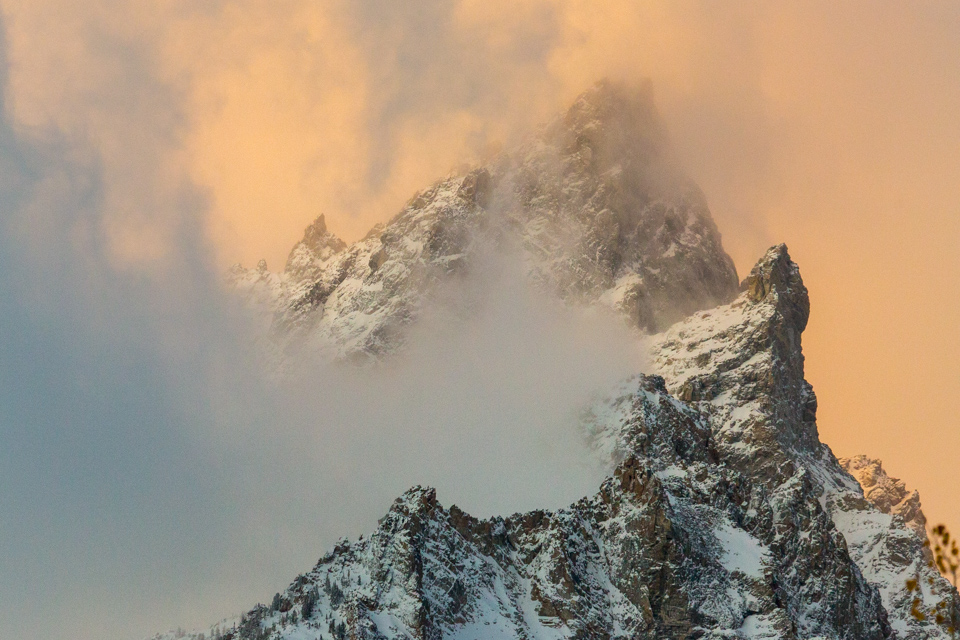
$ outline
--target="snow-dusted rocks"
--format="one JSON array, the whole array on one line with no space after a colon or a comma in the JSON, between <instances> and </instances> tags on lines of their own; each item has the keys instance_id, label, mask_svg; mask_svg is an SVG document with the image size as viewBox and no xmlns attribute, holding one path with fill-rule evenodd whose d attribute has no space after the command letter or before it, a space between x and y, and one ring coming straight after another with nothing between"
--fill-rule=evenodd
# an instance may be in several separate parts
<instances>
[{"instance_id":1,"label":"snow-dusted rocks","mask_svg":"<svg viewBox=\"0 0 960 640\"><path fill-rule=\"evenodd\" d=\"M414 196L390 222L373 228L365 239L348 246L327 231L323 216L310 226L291 254L284 271L274 274L234 267L230 279L264 315L282 352L314 347L338 357L374 356L396 350L404 343L404 326L418 318L425 300L441 284L470 269L481 250L519 253L528 277L573 303L603 303L622 311L635 326L656 332L689 313L727 301L736 293L737 278L733 263L722 249L720 238L701 191L674 166L648 87L630 89L604 81L583 94L566 113L518 147L463 175L450 176Z\"/></svg>"},{"instance_id":2,"label":"snow-dusted rocks","mask_svg":"<svg viewBox=\"0 0 960 640\"><path fill-rule=\"evenodd\" d=\"M669 391L698 409L710 423L719 455L726 464L748 476L752 486L762 487L773 509L773 519L767 523L767 541L781 549L779 561L784 572L778 582L800 599L796 611L802 612L801 627L810 633L838 637L819 628L824 615L836 615L855 594L858 610L874 599L868 592L878 592L892 632L899 638L947 638L947 629L960 619L956 592L927 562L919 501L866 460L847 461L846 468L855 470L877 502L867 500L861 487L819 439L816 428L816 396L804 378L800 336L809 315L809 300L796 265L790 260L784 245L770 249L741 285L743 292L733 303L693 315L653 339L654 368L665 377ZM839 620L838 634L850 620Z\"/></svg>"},{"instance_id":3,"label":"snow-dusted rocks","mask_svg":"<svg viewBox=\"0 0 960 640\"><path fill-rule=\"evenodd\" d=\"M810 308L799 271L782 245L769 250L742 284L742 293L729 304L695 314L650 339L654 372L629 379L585 414L587 434L597 450L612 461L615 470L596 493L564 509L477 520L455 506L443 507L432 489L414 487L396 501L371 537L339 544L268 606L254 607L225 638L412 638L418 640L486 638L844 638L949 638L948 628L959 616L957 592L926 563L917 500L873 462L859 458L843 463L862 480L868 495L817 437L815 396L804 378L800 339Z\"/></svg>"},{"instance_id":4,"label":"snow-dusted rocks","mask_svg":"<svg viewBox=\"0 0 960 640\"><path fill-rule=\"evenodd\" d=\"M926 540L925 521L916 491L907 491L902 482L887 475L878 461L858 456L840 460L840 464L855 477L862 487L862 495L856 485L850 488L839 484L827 493L827 503L837 527L843 532L852 554L868 579L878 587L899 637L924 638L952 637L942 629L958 623L957 592L934 568L930 551L924 544Z\"/></svg>"},{"instance_id":5,"label":"snow-dusted rocks","mask_svg":"<svg viewBox=\"0 0 960 640\"><path fill-rule=\"evenodd\" d=\"M544 131L494 166L494 175L506 188L506 207L522 231L520 237L531 258L533 274L549 283L567 299L604 302L622 310L634 324L650 332L661 330L685 315L730 300L736 292L737 278L732 261L723 250L718 232L700 189L677 169L653 103L651 86L629 88L602 81L579 97L566 114L546 127Z\"/></svg>"},{"instance_id":6,"label":"snow-dusted rocks","mask_svg":"<svg viewBox=\"0 0 960 640\"><path fill-rule=\"evenodd\" d=\"M624 382L583 416L587 438L613 471L596 492L567 508L479 520L439 501L434 490L417 486L398 498L370 537L342 542L266 606L259 605L218 635L236 640L453 639L720 638L945 639L960 620L958 593L929 565L918 496L884 473L879 463L860 457L839 462L817 434L817 397L805 378L801 339L811 308L805 285L784 244L769 249L740 285L700 192L674 167L647 88L629 89L602 82L579 98L569 111L519 147L464 175L448 177L413 198L393 220L349 247L328 232L322 217L309 228L281 272L235 269L232 280L271 330L279 355L301 348L325 348L335 357L377 357L402 347L406 324L416 321L436 287L469 271L490 247L518 252L529 278L571 303L613 306L649 335L650 369Z\"/></svg>"},{"instance_id":7,"label":"snow-dusted rocks","mask_svg":"<svg viewBox=\"0 0 960 640\"><path fill-rule=\"evenodd\" d=\"M919 494L915 491L908 491L904 483L899 479L890 477L882 467L881 461L868 458L862 455L838 459L841 466L856 479L863 489L864 497L878 508L882 513L898 517L903 524L920 536L926 536L926 520L921 510Z\"/></svg>"}]
</instances>

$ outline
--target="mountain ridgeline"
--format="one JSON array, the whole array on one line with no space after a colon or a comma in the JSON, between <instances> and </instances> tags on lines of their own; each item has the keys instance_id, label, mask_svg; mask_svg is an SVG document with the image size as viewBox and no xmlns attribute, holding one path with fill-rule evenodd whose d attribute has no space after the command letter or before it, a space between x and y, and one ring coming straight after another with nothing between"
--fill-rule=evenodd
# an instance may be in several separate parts
<instances>
[{"instance_id":1,"label":"mountain ridgeline","mask_svg":"<svg viewBox=\"0 0 960 640\"><path fill-rule=\"evenodd\" d=\"M234 285L260 308L280 350L318 349L338 357L378 357L395 351L404 344L404 327L415 320L438 285L468 273L491 245L519 256L528 278L573 304L602 304L622 312L633 325L653 334L692 312L731 300L739 285L733 262L725 252L701 191L677 169L655 110L649 86L631 89L603 82L580 96L568 111L518 147L463 175L452 176L415 195L391 222L374 227L364 239L349 246L329 232L322 216L309 227L280 274L268 272L264 264L250 271L235 267L231 274Z\"/></svg>"},{"instance_id":2,"label":"mountain ridgeline","mask_svg":"<svg viewBox=\"0 0 960 640\"><path fill-rule=\"evenodd\" d=\"M431 488L414 487L397 499L371 535L340 543L265 605L192 638L357 640L699 638L949 639L960 621L958 592L931 567L919 499L873 461L860 457L840 462L817 436L817 396L804 378L801 336L811 312L807 289L784 244L769 249L741 284L699 189L676 167L647 85L637 88L602 82L581 95L566 113L488 164L442 180L411 199L395 218L350 246L329 233L322 217L309 227L281 273L234 268L230 280L262 319L276 359L314 348L334 359L384 359L403 349L407 328L416 322L440 286L469 274L490 247L517 255L530 282L574 305L601 305L619 313L650 342L650 364L585 412L583 429L593 448L614 470L596 491L566 508L479 519L441 501Z\"/></svg>"}]
</instances>

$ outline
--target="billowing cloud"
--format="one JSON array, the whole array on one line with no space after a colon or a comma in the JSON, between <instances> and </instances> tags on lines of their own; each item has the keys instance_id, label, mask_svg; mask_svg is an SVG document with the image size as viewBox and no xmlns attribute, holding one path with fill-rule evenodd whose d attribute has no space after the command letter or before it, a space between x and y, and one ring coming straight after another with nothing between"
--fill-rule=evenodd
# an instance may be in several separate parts
<instances>
[{"instance_id":1,"label":"billowing cloud","mask_svg":"<svg viewBox=\"0 0 960 640\"><path fill-rule=\"evenodd\" d=\"M183 85L158 62L157 41L118 30L103 46L76 54L85 60L66 77L83 90L57 84L32 94L12 80L0 130L2 229L0 240L0 319L6 338L0 352L0 617L5 632L23 638L131 638L180 624L203 626L283 587L339 537L368 531L396 495L414 483L436 484L445 500L482 514L565 504L594 489L601 478L575 428L577 410L589 397L638 367L626 329L617 321L570 311L526 288L517 268L495 263L466 288L451 292L412 339L408 355L374 371L310 362L305 377L280 383L263 373L252 340L222 282L208 234L213 199L190 171L190 107ZM74 108L61 110L49 89L68 94ZM453 331L450 317L462 318L465 304L475 319ZM94 32L112 23L85 23Z\"/></svg>"}]
</instances>

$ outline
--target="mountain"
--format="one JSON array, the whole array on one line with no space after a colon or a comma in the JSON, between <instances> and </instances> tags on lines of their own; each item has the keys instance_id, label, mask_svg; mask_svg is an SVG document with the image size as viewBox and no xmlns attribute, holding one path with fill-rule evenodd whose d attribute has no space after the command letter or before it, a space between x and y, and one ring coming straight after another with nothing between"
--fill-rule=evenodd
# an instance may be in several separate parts
<instances>
[{"instance_id":1,"label":"mountain","mask_svg":"<svg viewBox=\"0 0 960 640\"><path fill-rule=\"evenodd\" d=\"M701 191L677 168L655 109L649 85L632 88L602 81L579 97L570 109L516 148L500 155L486 165L443 180L414 196L388 224L374 227L364 239L349 246L328 231L321 215L293 249L282 273L270 273L263 262L252 270L232 268L231 283L259 310L281 354L309 347L344 358L384 355L403 346L405 326L414 321L437 286L471 272L489 246L519 255L529 278L573 303L606 305L623 313L634 326L649 332L661 330L688 314L732 299L739 284L733 262L722 248L720 236Z\"/></svg>"},{"instance_id":2,"label":"mountain","mask_svg":"<svg viewBox=\"0 0 960 640\"><path fill-rule=\"evenodd\" d=\"M930 564L919 499L873 461L860 457L839 461L818 437L816 395L804 376L801 337L811 311L808 291L784 244L770 248L739 285L701 194L674 168L648 93L603 83L581 96L567 114L491 165L445 180L413 199L394 220L355 245L344 245L318 219L293 251L284 273L234 270L234 283L264 317L281 352L314 345L337 357L385 357L403 346L404 327L415 321L436 286L471 269L488 239L517 248L531 279L572 303L611 306L647 335L651 364L584 413L584 431L593 449L614 468L596 492L563 509L478 519L440 500L433 489L416 486L397 499L370 536L340 543L266 605L257 605L235 622L189 638L367 639L754 638L950 638L960 619L959 594Z\"/></svg>"}]
</instances>

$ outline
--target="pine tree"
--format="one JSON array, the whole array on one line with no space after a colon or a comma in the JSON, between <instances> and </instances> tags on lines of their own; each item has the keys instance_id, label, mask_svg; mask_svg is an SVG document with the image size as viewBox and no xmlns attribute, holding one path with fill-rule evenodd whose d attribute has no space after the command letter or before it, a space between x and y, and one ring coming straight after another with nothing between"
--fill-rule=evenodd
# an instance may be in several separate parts
<instances>
[{"instance_id":1,"label":"pine tree","mask_svg":"<svg viewBox=\"0 0 960 640\"><path fill-rule=\"evenodd\" d=\"M316 604L319 599L319 594L315 586L314 588L309 591L305 594L301 609L302 617L304 621L308 620L312 615Z\"/></svg>"},{"instance_id":2,"label":"pine tree","mask_svg":"<svg viewBox=\"0 0 960 640\"><path fill-rule=\"evenodd\" d=\"M330 598L331 606L336 607L342 603L344 598L344 594L342 590L337 582L333 582L329 588L328 593Z\"/></svg>"}]
</instances>

